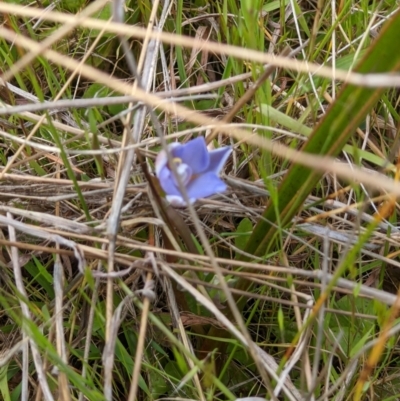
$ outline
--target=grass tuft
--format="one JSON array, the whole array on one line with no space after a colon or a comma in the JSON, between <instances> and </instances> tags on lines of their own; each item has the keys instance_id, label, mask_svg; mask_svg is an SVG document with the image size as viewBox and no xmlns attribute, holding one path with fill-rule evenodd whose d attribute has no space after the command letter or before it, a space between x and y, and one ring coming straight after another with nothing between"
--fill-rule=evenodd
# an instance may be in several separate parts
<instances>
[{"instance_id":1,"label":"grass tuft","mask_svg":"<svg viewBox=\"0 0 400 401\"><path fill-rule=\"evenodd\" d=\"M396 42L400 34L400 13L397 1L343 0L339 2L281 0L165 1L14 1L0 2L0 164L0 400L121 401L176 399L209 401L245 399L292 400L395 400L400 394L398 342L399 324L399 234L397 218L400 191L398 158L400 65ZM205 136L210 149L230 145L234 148L223 175L229 191L194 203L193 207L174 209L166 204L154 171L155 157L168 142L185 142L200 135Z\"/></svg>"}]
</instances>

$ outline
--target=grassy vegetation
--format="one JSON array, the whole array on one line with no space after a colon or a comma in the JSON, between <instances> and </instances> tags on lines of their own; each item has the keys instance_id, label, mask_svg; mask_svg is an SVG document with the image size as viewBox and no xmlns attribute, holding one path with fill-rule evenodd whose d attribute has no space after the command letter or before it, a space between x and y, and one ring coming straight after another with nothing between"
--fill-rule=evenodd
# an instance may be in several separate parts
<instances>
[{"instance_id":1,"label":"grassy vegetation","mask_svg":"<svg viewBox=\"0 0 400 401\"><path fill-rule=\"evenodd\" d=\"M399 198L400 56L397 43L400 36L400 12L397 0L344 0L338 1L252 0L136 1L81 0L47 1L8 0L0 3L0 79L0 212L0 400L93 401L177 399L209 401L256 397L268 400L397 400L400 394L399 311ZM175 141L185 142L202 134L212 148L229 145L234 149L223 175L229 191L177 210L166 204L154 173L154 158L166 144Z\"/></svg>"}]
</instances>

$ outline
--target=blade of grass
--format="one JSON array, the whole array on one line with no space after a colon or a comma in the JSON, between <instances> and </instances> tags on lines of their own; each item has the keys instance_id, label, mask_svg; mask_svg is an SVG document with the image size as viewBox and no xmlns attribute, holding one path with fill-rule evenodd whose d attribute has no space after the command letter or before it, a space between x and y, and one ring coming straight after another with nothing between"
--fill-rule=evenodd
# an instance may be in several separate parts
<instances>
[{"instance_id":1,"label":"blade of grass","mask_svg":"<svg viewBox=\"0 0 400 401\"><path fill-rule=\"evenodd\" d=\"M342 90L302 149L304 153L319 155L337 156L344 147L355 130L364 119L382 94L383 90L379 88L375 89L347 85ZM268 250L272 248L274 239L278 233L276 226L277 220L282 222L281 228L286 227L301 208L306 198L321 178L323 173L294 163L289 170L278 190L279 204L269 202L263 215L255 227L246 247L246 252L259 256L265 255ZM379 37L369 50L357 68L357 72L364 73L375 73L394 72L400 70L400 54L397 48L396 40L400 33L400 11L384 27Z\"/></svg>"},{"instance_id":2,"label":"blade of grass","mask_svg":"<svg viewBox=\"0 0 400 401\"><path fill-rule=\"evenodd\" d=\"M271 120L288 129L293 132L303 135L306 137L310 137L312 133L312 129L308 127L301 122L267 104L261 104L260 111L263 114L268 114ZM395 166L387 160L378 155L354 146L354 145L347 144L342 148L346 153L354 157L357 157L385 169L393 171L395 170Z\"/></svg>"}]
</instances>

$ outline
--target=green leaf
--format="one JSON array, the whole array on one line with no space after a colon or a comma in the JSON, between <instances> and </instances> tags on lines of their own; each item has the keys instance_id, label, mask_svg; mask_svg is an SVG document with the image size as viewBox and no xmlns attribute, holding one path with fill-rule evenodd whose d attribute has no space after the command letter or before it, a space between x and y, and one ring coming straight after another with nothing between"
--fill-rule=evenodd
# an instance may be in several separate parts
<instances>
[{"instance_id":1,"label":"green leaf","mask_svg":"<svg viewBox=\"0 0 400 401\"><path fill-rule=\"evenodd\" d=\"M133 370L134 365L134 361L131 355L119 340L116 343L115 352L115 356L118 361L125 367L127 374L131 374ZM139 375L138 385L149 397L151 393L146 383L146 382L141 374Z\"/></svg>"},{"instance_id":2,"label":"green leaf","mask_svg":"<svg viewBox=\"0 0 400 401\"><path fill-rule=\"evenodd\" d=\"M26 270L41 287L45 289L49 297L52 299L54 298L53 278L46 269L40 262L36 257L33 257L33 262L29 261L25 266Z\"/></svg>"},{"instance_id":3,"label":"green leaf","mask_svg":"<svg viewBox=\"0 0 400 401\"><path fill-rule=\"evenodd\" d=\"M67 11L74 13L76 13L85 5L86 1L87 0L63 0L65 1L61 1L60 6Z\"/></svg>"},{"instance_id":4,"label":"green leaf","mask_svg":"<svg viewBox=\"0 0 400 401\"><path fill-rule=\"evenodd\" d=\"M109 112L112 116L115 116L123 112L127 107L125 104L111 104L113 105L108 105L107 108Z\"/></svg>"},{"instance_id":5,"label":"green leaf","mask_svg":"<svg viewBox=\"0 0 400 401\"><path fill-rule=\"evenodd\" d=\"M253 225L249 218L245 218L243 219L242 219L237 228L235 235L235 245L238 249L243 250L245 250L244 249L253 229Z\"/></svg>"},{"instance_id":6,"label":"green leaf","mask_svg":"<svg viewBox=\"0 0 400 401\"><path fill-rule=\"evenodd\" d=\"M367 342L367 341L371 339L371 336L373 333L374 328L372 326L359 340L352 348L349 356L352 357L358 353L364 346Z\"/></svg>"},{"instance_id":7,"label":"green leaf","mask_svg":"<svg viewBox=\"0 0 400 401\"><path fill-rule=\"evenodd\" d=\"M337 314L326 322L326 328L333 332L337 338L341 332L342 336L340 343L343 350L348 350L349 354L354 355L366 342L373 335L375 328L375 321L372 319L358 319L353 316L357 313L374 316L374 300L367 299L350 295L346 295L335 302L335 309L350 312L354 315Z\"/></svg>"},{"instance_id":8,"label":"green leaf","mask_svg":"<svg viewBox=\"0 0 400 401\"><path fill-rule=\"evenodd\" d=\"M279 328L282 334L285 330L285 320L283 311L281 306L280 304L278 311L278 315L277 317Z\"/></svg>"},{"instance_id":9,"label":"green leaf","mask_svg":"<svg viewBox=\"0 0 400 401\"><path fill-rule=\"evenodd\" d=\"M176 362L171 360L166 364L165 369L166 374L170 377L170 380L172 378L176 380L176 382L180 381L183 377L183 376Z\"/></svg>"},{"instance_id":10,"label":"green leaf","mask_svg":"<svg viewBox=\"0 0 400 401\"><path fill-rule=\"evenodd\" d=\"M155 399L159 398L165 393L169 390L170 386L169 384L162 374L158 371L153 370L149 370L149 381L151 385L151 391L153 399Z\"/></svg>"},{"instance_id":11,"label":"green leaf","mask_svg":"<svg viewBox=\"0 0 400 401\"><path fill-rule=\"evenodd\" d=\"M0 390L2 397L3 401L11 401L8 384L7 369L8 371L8 364L0 368Z\"/></svg>"},{"instance_id":12,"label":"green leaf","mask_svg":"<svg viewBox=\"0 0 400 401\"><path fill-rule=\"evenodd\" d=\"M103 97L107 97L110 93L110 89L107 87L99 83L92 83L86 90L83 95L84 100L85 99L90 99Z\"/></svg>"},{"instance_id":13,"label":"green leaf","mask_svg":"<svg viewBox=\"0 0 400 401\"><path fill-rule=\"evenodd\" d=\"M20 399L22 387L22 383L19 383L14 389L11 394L11 401L19 401Z\"/></svg>"},{"instance_id":14,"label":"green leaf","mask_svg":"<svg viewBox=\"0 0 400 401\"><path fill-rule=\"evenodd\" d=\"M186 361L181 352L176 349L177 348L172 348L176 362L177 366L182 374L186 374L188 373L188 369Z\"/></svg>"},{"instance_id":15,"label":"green leaf","mask_svg":"<svg viewBox=\"0 0 400 401\"><path fill-rule=\"evenodd\" d=\"M266 12L271 12L279 9L282 7L286 6L289 2L289 0L274 0L276 1L271 1L266 3L262 8L263 11Z\"/></svg>"}]
</instances>

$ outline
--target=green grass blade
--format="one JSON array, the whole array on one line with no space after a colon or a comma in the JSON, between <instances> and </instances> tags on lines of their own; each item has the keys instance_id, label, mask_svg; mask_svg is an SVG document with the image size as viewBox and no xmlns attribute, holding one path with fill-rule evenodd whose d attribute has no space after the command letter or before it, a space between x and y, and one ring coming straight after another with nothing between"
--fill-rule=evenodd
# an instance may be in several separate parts
<instances>
[{"instance_id":1,"label":"green grass blade","mask_svg":"<svg viewBox=\"0 0 400 401\"><path fill-rule=\"evenodd\" d=\"M300 134L306 137L312 136L312 129L308 127L301 122L291 117L267 104L260 104L260 112L263 114L267 114L271 120L277 123L281 126L288 129L292 132ZM357 157L375 165L378 167L390 170L395 171L395 166L386 159L370 152L359 148L353 145L347 144L342 148L345 152L354 157Z\"/></svg>"},{"instance_id":2,"label":"green grass blade","mask_svg":"<svg viewBox=\"0 0 400 401\"><path fill-rule=\"evenodd\" d=\"M358 87L353 85L346 85L342 90L323 118L301 150L308 154L337 156L344 147L355 130L365 118L382 94L383 88ZM302 206L305 200L322 176L322 173L300 165L292 165L279 188L279 204L275 204L270 200L263 215L255 227L252 235L247 243L246 252L259 256L264 255L271 246L272 241L277 233L276 222L280 221L283 227L287 226ZM356 70L361 73L386 73L400 71L400 55L396 38L400 36L400 11L385 25L379 37L366 54Z\"/></svg>"}]
</instances>

